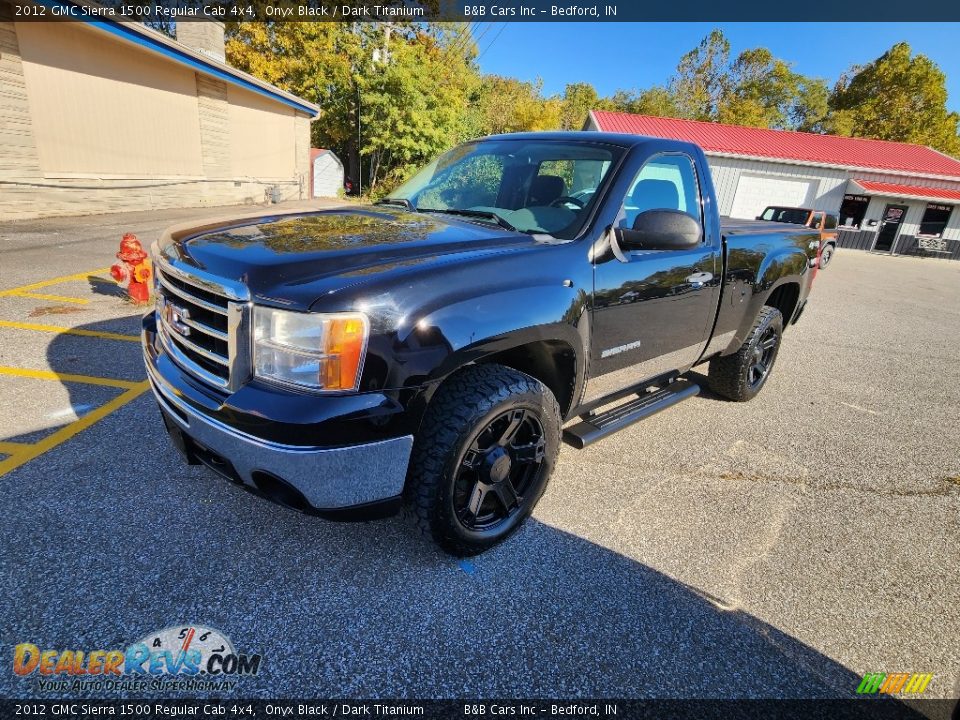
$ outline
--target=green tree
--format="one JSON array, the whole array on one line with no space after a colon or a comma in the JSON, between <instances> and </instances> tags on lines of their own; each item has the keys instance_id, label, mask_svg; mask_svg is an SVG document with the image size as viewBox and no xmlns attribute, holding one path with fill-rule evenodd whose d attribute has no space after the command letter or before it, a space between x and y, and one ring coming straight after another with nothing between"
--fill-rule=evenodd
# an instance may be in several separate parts
<instances>
[{"instance_id":1,"label":"green tree","mask_svg":"<svg viewBox=\"0 0 960 720\"><path fill-rule=\"evenodd\" d=\"M908 43L898 43L880 57L865 66L855 66L841 76L830 98L832 132L844 135L916 143L930 146L956 156L960 156L959 114L947 110L946 76L935 63L922 54L913 55Z\"/></svg>"},{"instance_id":2,"label":"green tree","mask_svg":"<svg viewBox=\"0 0 960 720\"><path fill-rule=\"evenodd\" d=\"M543 98L542 93L542 83L539 79L532 83L497 75L484 75L471 101L471 116L467 124L474 136L511 132L558 129L561 125L562 101L558 98Z\"/></svg>"},{"instance_id":3,"label":"green tree","mask_svg":"<svg viewBox=\"0 0 960 720\"><path fill-rule=\"evenodd\" d=\"M562 106L560 122L560 128L564 130L581 130L590 111L596 107L599 97L596 90L590 83L579 82L566 85L562 101Z\"/></svg>"},{"instance_id":4,"label":"green tree","mask_svg":"<svg viewBox=\"0 0 960 720\"><path fill-rule=\"evenodd\" d=\"M635 91L618 90L612 96L600 100L597 104L597 108L603 110L669 117L680 117L682 114L678 106L674 95L668 87L660 86L654 86L639 92Z\"/></svg>"},{"instance_id":5,"label":"green tree","mask_svg":"<svg viewBox=\"0 0 960 720\"><path fill-rule=\"evenodd\" d=\"M640 92L620 90L597 103L599 109L764 127L796 129L814 132L822 131L828 109L827 104L828 90L825 82L796 73L787 62L777 58L766 48L747 49L731 61L729 42L721 30L715 29L692 50L681 57L675 72L666 86L654 86Z\"/></svg>"},{"instance_id":6,"label":"green tree","mask_svg":"<svg viewBox=\"0 0 960 720\"><path fill-rule=\"evenodd\" d=\"M230 64L321 106L321 116L312 126L312 142L318 146L331 148L346 161L348 175L377 191L381 182L396 183L431 156L461 138L466 131L466 103L480 80L474 64L476 48L465 24L407 23L298 23L246 22L227 25L227 56Z\"/></svg>"},{"instance_id":7,"label":"green tree","mask_svg":"<svg viewBox=\"0 0 960 720\"><path fill-rule=\"evenodd\" d=\"M722 122L751 126L784 129L814 129L826 116L826 84L820 80L811 79L793 71L788 63L775 57L766 47L744 50L732 64L725 82L725 90L717 107L717 119Z\"/></svg>"},{"instance_id":8,"label":"green tree","mask_svg":"<svg viewBox=\"0 0 960 720\"><path fill-rule=\"evenodd\" d=\"M676 98L667 86L654 86L641 92L636 98L633 111L642 114L669 117L678 117L682 115Z\"/></svg>"},{"instance_id":9,"label":"green tree","mask_svg":"<svg viewBox=\"0 0 960 720\"><path fill-rule=\"evenodd\" d=\"M369 158L369 188L375 194L380 181L386 181L388 189L443 150L462 139L465 128L464 120L470 95L476 83L468 59L449 50L449 39L443 29L427 27L412 30L409 36L391 44L389 53L365 79L361 111L362 155Z\"/></svg>"},{"instance_id":10,"label":"green tree","mask_svg":"<svg viewBox=\"0 0 960 720\"><path fill-rule=\"evenodd\" d=\"M716 120L720 104L728 91L730 43L720 29L714 29L698 46L681 57L675 74L670 82L669 89L681 117L698 120Z\"/></svg>"},{"instance_id":11,"label":"green tree","mask_svg":"<svg viewBox=\"0 0 960 720\"><path fill-rule=\"evenodd\" d=\"M818 133L828 132L829 124L829 90L825 80L805 78L800 84L797 95L790 111L791 120L790 124L793 129L805 132Z\"/></svg>"}]
</instances>

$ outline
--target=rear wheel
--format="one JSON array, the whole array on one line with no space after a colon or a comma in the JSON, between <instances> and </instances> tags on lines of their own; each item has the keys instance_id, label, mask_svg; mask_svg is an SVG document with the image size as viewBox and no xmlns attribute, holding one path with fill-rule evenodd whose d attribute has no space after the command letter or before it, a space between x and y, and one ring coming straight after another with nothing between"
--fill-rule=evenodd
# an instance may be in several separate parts
<instances>
[{"instance_id":1,"label":"rear wheel","mask_svg":"<svg viewBox=\"0 0 960 720\"><path fill-rule=\"evenodd\" d=\"M419 527L448 552L460 556L479 554L509 537L530 514L545 489L559 452L560 412L554 396L541 382L523 373L497 364L470 367L446 381L433 398L414 445L408 484L408 498Z\"/></svg>"},{"instance_id":2,"label":"rear wheel","mask_svg":"<svg viewBox=\"0 0 960 720\"><path fill-rule=\"evenodd\" d=\"M733 401L747 401L756 396L765 384L777 358L783 332L783 318L779 310L765 305L760 312L746 340L736 353L711 360L708 373L709 386L716 393Z\"/></svg>"}]
</instances>

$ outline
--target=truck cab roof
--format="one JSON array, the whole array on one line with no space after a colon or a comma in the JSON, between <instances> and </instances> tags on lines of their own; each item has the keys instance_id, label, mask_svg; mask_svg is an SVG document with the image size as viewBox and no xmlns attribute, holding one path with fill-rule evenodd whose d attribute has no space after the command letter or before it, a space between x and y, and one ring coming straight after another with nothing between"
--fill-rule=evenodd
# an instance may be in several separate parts
<instances>
[{"instance_id":1,"label":"truck cab roof","mask_svg":"<svg viewBox=\"0 0 960 720\"><path fill-rule=\"evenodd\" d=\"M525 140L562 141L581 140L585 142L613 145L625 148L629 148L650 143L661 143L672 148L682 148L694 154L698 154L703 151L695 144L684 141L650 136L622 133L587 131L551 131L547 132L529 132L511 133L485 136L474 140L477 142L493 140Z\"/></svg>"}]
</instances>

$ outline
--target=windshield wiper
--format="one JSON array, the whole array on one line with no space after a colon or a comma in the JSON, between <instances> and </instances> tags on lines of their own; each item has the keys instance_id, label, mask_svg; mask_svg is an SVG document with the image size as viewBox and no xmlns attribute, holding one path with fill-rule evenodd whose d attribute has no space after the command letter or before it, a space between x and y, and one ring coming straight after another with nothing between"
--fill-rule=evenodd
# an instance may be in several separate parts
<instances>
[{"instance_id":1,"label":"windshield wiper","mask_svg":"<svg viewBox=\"0 0 960 720\"><path fill-rule=\"evenodd\" d=\"M374 203L376 205L386 205L399 206L414 212L418 210L407 198L392 198L388 197L379 200Z\"/></svg>"},{"instance_id":2,"label":"windshield wiper","mask_svg":"<svg viewBox=\"0 0 960 720\"><path fill-rule=\"evenodd\" d=\"M473 210L450 208L452 209L419 208L420 212L436 213L467 217L467 218L474 217L472 218L491 220L502 228L515 232L519 232L517 228L504 218L495 212L482 210Z\"/></svg>"}]
</instances>

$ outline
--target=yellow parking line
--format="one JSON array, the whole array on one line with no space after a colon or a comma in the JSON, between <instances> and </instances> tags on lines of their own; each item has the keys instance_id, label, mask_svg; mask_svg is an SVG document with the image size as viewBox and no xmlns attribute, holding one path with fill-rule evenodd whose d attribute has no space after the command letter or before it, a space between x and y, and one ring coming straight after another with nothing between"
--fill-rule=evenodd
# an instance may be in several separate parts
<instances>
[{"instance_id":1,"label":"yellow parking line","mask_svg":"<svg viewBox=\"0 0 960 720\"><path fill-rule=\"evenodd\" d=\"M109 266L85 272L62 276L22 286L0 291L0 296L13 295L20 293L43 288L65 282L87 279L88 276L100 273L109 272Z\"/></svg>"},{"instance_id":2,"label":"yellow parking line","mask_svg":"<svg viewBox=\"0 0 960 720\"><path fill-rule=\"evenodd\" d=\"M30 444L7 441L0 441L0 453L11 455L17 453L30 446Z\"/></svg>"},{"instance_id":3,"label":"yellow parking line","mask_svg":"<svg viewBox=\"0 0 960 720\"><path fill-rule=\"evenodd\" d=\"M49 371L0 366L0 375L5 375L44 380L53 380L63 382L71 382L111 387L131 390L140 387L143 383L110 378L63 373Z\"/></svg>"},{"instance_id":4,"label":"yellow parking line","mask_svg":"<svg viewBox=\"0 0 960 720\"><path fill-rule=\"evenodd\" d=\"M149 381L145 380L138 383L130 383L131 387L108 402L36 443L21 449L14 455L0 462L0 477L61 444L138 397L149 388Z\"/></svg>"},{"instance_id":5,"label":"yellow parking line","mask_svg":"<svg viewBox=\"0 0 960 720\"><path fill-rule=\"evenodd\" d=\"M57 302L65 302L77 304L89 304L89 300L81 298L66 296L17 291L5 293L8 296L28 298L45 300Z\"/></svg>"},{"instance_id":6,"label":"yellow parking line","mask_svg":"<svg viewBox=\"0 0 960 720\"><path fill-rule=\"evenodd\" d=\"M0 327L56 333L116 340L135 342L139 342L140 338L138 335L133 335L101 331L89 330L42 324L0 320Z\"/></svg>"}]
</instances>

